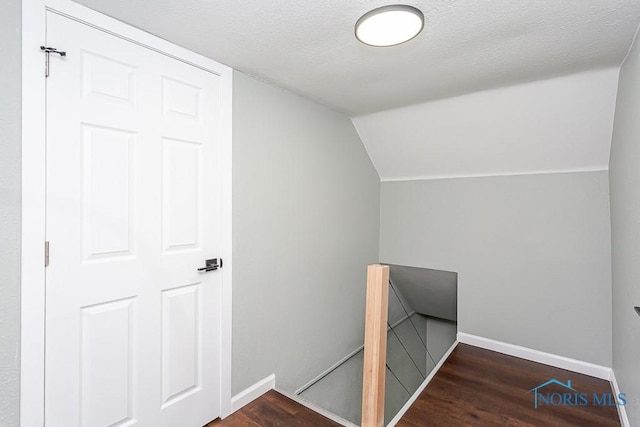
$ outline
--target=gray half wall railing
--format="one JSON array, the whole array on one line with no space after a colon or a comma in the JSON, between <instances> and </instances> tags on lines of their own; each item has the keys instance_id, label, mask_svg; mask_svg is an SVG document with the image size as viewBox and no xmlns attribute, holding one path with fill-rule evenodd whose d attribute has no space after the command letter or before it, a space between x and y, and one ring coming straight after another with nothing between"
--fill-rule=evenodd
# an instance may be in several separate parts
<instances>
[{"instance_id":1,"label":"gray half wall railing","mask_svg":"<svg viewBox=\"0 0 640 427\"><path fill-rule=\"evenodd\" d=\"M457 273L394 265L390 265L390 282L388 302L387 348L384 414L385 425L389 423L414 393L456 340L457 326ZM363 385L363 351L361 346L299 388L294 394L357 425L361 425L361 408ZM405 294L408 288L416 285L435 288L426 292L414 292L410 295L438 299L440 303L433 305L419 305Z\"/></svg>"}]
</instances>

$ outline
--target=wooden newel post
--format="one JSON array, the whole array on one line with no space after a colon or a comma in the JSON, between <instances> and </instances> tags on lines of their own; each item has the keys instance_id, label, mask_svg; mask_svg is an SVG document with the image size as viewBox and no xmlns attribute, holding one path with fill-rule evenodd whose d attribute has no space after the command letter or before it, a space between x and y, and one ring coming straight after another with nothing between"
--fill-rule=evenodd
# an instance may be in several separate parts
<instances>
[{"instance_id":1,"label":"wooden newel post","mask_svg":"<svg viewBox=\"0 0 640 427\"><path fill-rule=\"evenodd\" d=\"M389 267L380 265L369 265L367 273L366 309L365 320L364 354L363 375L362 427L383 427L384 421L385 383L387 342L388 299L389 291Z\"/></svg>"}]
</instances>

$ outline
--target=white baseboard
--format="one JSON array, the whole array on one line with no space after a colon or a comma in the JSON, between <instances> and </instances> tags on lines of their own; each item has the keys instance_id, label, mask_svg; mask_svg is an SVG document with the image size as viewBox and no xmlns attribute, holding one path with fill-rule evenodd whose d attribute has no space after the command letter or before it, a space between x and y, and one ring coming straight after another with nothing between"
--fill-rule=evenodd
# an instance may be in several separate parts
<instances>
[{"instance_id":1,"label":"white baseboard","mask_svg":"<svg viewBox=\"0 0 640 427\"><path fill-rule=\"evenodd\" d=\"M606 380L610 380L613 372L611 368L562 356L557 355L498 341L465 333L459 332L457 338L459 342L509 355L559 368L568 370Z\"/></svg>"},{"instance_id":2,"label":"white baseboard","mask_svg":"<svg viewBox=\"0 0 640 427\"><path fill-rule=\"evenodd\" d=\"M458 343L456 340L453 344L444 355L423 382L400 410L389 423L386 427L394 427L400 420L418 398L445 362Z\"/></svg>"},{"instance_id":3,"label":"white baseboard","mask_svg":"<svg viewBox=\"0 0 640 427\"><path fill-rule=\"evenodd\" d=\"M618 405L617 408L621 423L622 427L630 427L630 423L626 411L626 407ZM612 369L610 381L612 385L614 396L618 396L621 392L618 384L616 379L614 371Z\"/></svg>"},{"instance_id":4,"label":"white baseboard","mask_svg":"<svg viewBox=\"0 0 640 427\"><path fill-rule=\"evenodd\" d=\"M309 402L297 395L293 394L277 389L274 389L279 393L296 402L301 405L306 407L335 422L343 426L348 427L358 427L358 426L349 421L313 404L314 403Z\"/></svg>"},{"instance_id":5,"label":"white baseboard","mask_svg":"<svg viewBox=\"0 0 640 427\"><path fill-rule=\"evenodd\" d=\"M238 410L267 392L275 388L275 375L273 373L267 377L232 397L232 411L234 412Z\"/></svg>"}]
</instances>

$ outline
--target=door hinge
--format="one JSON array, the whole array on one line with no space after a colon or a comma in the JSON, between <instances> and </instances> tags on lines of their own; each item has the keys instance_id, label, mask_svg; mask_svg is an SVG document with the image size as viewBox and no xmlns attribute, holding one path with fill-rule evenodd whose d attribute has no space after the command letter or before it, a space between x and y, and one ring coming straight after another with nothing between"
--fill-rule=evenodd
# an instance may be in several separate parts
<instances>
[{"instance_id":1,"label":"door hinge","mask_svg":"<svg viewBox=\"0 0 640 427\"><path fill-rule=\"evenodd\" d=\"M50 256L49 258L50 249L50 243L49 241L45 241L45 257L44 259L45 263L45 267L49 265Z\"/></svg>"},{"instance_id":2,"label":"door hinge","mask_svg":"<svg viewBox=\"0 0 640 427\"><path fill-rule=\"evenodd\" d=\"M53 53L58 54L62 57L63 57L67 56L65 51L60 51L55 48L50 47L40 46L40 50L45 53L45 77L49 77L50 65L50 54Z\"/></svg>"}]
</instances>

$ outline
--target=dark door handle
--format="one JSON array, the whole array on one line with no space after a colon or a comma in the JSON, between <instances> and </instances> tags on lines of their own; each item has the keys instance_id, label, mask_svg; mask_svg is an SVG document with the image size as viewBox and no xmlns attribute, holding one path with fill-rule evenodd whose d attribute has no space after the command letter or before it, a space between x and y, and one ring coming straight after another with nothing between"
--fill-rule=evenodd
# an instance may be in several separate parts
<instances>
[{"instance_id":1,"label":"dark door handle","mask_svg":"<svg viewBox=\"0 0 640 427\"><path fill-rule=\"evenodd\" d=\"M222 268L223 264L222 259L214 258L215 259L211 259L205 260L205 267L199 268L198 267L197 271L204 272L214 271L220 268Z\"/></svg>"}]
</instances>

